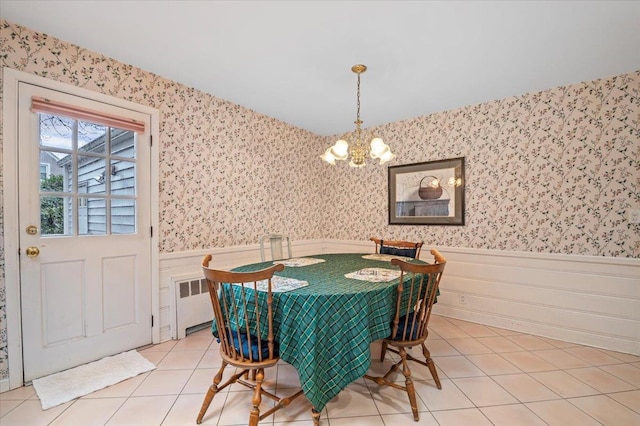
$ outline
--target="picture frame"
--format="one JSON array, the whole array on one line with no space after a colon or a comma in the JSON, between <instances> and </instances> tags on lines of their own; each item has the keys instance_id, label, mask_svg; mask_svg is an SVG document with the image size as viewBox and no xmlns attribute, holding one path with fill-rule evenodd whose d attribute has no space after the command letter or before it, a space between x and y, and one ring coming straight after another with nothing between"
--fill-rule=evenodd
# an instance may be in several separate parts
<instances>
[{"instance_id":1,"label":"picture frame","mask_svg":"<svg viewBox=\"0 0 640 426\"><path fill-rule=\"evenodd\" d=\"M464 196L465 188L464 157L395 166L388 167L388 204L389 224L410 225L464 225Z\"/></svg>"}]
</instances>

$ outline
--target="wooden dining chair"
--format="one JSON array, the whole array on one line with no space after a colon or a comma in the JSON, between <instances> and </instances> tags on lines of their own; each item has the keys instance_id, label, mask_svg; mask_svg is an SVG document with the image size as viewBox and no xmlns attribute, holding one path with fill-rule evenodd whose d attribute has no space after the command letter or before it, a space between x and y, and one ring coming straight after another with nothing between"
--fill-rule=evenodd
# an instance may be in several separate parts
<instances>
[{"instance_id":1,"label":"wooden dining chair","mask_svg":"<svg viewBox=\"0 0 640 426\"><path fill-rule=\"evenodd\" d=\"M279 397L263 389L264 369L275 366L279 362L278 344L274 337L273 324L273 315L272 278L275 272L284 270L284 265L280 264L255 272L233 272L210 269L208 265L213 256L207 254L202 261L203 271L208 287L214 315L215 326L220 345L222 364L206 394L197 419L197 425L201 423L210 403L217 393L233 383L238 383L254 390L248 425L255 426L260 421L287 405L302 394L302 389L287 397ZM276 401L275 405L261 414L259 408L263 395ZM224 370L229 364L237 369L225 383L221 385ZM259 282L265 282L267 290L262 298L257 289ZM253 380L247 382L249 371ZM231 285L238 285L232 290Z\"/></svg>"},{"instance_id":2,"label":"wooden dining chair","mask_svg":"<svg viewBox=\"0 0 640 426\"><path fill-rule=\"evenodd\" d=\"M390 326L390 334L388 338L383 339L380 360L384 361L387 350L400 355L400 361L392 365L386 374L380 378L365 374L365 378L372 380L380 385L387 385L407 393L415 421L419 421L415 390L408 361L413 361L428 367L438 389L442 389L435 365L425 344L428 334L428 324L431 314L433 304L438 290L441 277L445 268L446 260L438 250L432 248L431 252L435 260L435 264L417 264L405 262L399 259L392 259L391 263L399 267L401 271L400 279L397 289L395 314ZM418 359L407 353L407 348L415 347L421 347L425 361ZM404 386L392 380L391 376L397 371L401 365L405 381Z\"/></svg>"},{"instance_id":3,"label":"wooden dining chair","mask_svg":"<svg viewBox=\"0 0 640 426\"><path fill-rule=\"evenodd\" d=\"M374 242L376 246L376 254L386 254L409 257L411 258L418 259L424 242L416 242L397 240L383 240L375 237L371 237L370 240Z\"/></svg>"},{"instance_id":4,"label":"wooden dining chair","mask_svg":"<svg viewBox=\"0 0 640 426\"><path fill-rule=\"evenodd\" d=\"M290 237L282 234L266 234L261 237L259 242L260 246L261 262L267 261L267 247L270 254L270 260L274 261L293 258Z\"/></svg>"}]
</instances>

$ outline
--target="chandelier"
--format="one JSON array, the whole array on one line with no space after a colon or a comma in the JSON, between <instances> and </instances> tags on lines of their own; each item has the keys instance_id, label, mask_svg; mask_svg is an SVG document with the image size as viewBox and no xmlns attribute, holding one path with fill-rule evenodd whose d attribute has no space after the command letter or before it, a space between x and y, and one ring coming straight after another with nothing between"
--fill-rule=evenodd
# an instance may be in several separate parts
<instances>
[{"instance_id":1,"label":"chandelier","mask_svg":"<svg viewBox=\"0 0 640 426\"><path fill-rule=\"evenodd\" d=\"M357 74L357 115L355 123L356 127L355 132L344 135L332 146L327 149L324 154L320 156L323 160L335 166L335 160L345 160L351 155L350 167L365 167L367 153L371 158L380 160L381 165L396 157L390 150L390 147L380 138L367 132L365 136L370 142L368 147L363 141L363 132L361 128L362 121L360 119L360 75L366 71L367 67L361 64L357 64L350 69Z\"/></svg>"}]
</instances>

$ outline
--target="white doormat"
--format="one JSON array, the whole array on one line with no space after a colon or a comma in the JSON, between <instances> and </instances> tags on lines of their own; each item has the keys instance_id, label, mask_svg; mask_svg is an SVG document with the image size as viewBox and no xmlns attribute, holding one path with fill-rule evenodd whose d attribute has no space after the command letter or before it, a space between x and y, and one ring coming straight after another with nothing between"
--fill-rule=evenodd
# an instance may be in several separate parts
<instances>
[{"instance_id":1,"label":"white doormat","mask_svg":"<svg viewBox=\"0 0 640 426\"><path fill-rule=\"evenodd\" d=\"M135 349L112 356L38 379L32 381L33 386L41 402L42 409L45 410L112 385L145 372L155 369L155 365L142 356Z\"/></svg>"}]
</instances>

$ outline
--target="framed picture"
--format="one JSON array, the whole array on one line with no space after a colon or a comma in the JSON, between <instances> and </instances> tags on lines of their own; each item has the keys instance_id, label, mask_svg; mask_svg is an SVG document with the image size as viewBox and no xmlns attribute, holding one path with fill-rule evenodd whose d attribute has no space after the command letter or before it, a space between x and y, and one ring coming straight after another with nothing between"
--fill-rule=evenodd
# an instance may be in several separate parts
<instances>
[{"instance_id":1,"label":"framed picture","mask_svg":"<svg viewBox=\"0 0 640 426\"><path fill-rule=\"evenodd\" d=\"M464 167L464 157L388 167L389 217L389 224L426 225L464 225L464 188L465 184Z\"/></svg>"}]
</instances>

